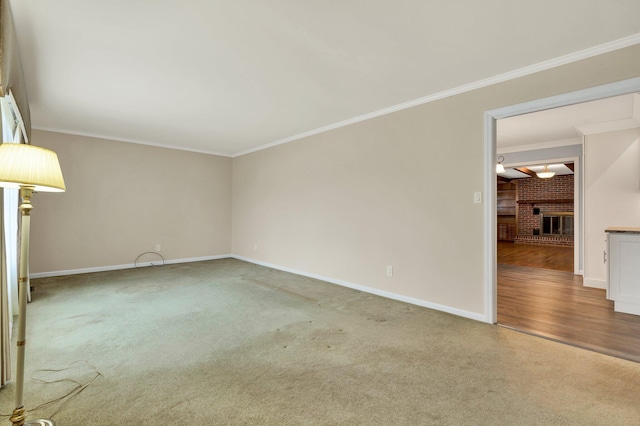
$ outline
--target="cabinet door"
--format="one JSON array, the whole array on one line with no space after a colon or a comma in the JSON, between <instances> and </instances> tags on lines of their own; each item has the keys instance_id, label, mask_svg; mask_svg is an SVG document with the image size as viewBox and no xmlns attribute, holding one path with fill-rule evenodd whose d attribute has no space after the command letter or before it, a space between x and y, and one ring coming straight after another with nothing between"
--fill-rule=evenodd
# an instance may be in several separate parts
<instances>
[{"instance_id":1,"label":"cabinet door","mask_svg":"<svg viewBox=\"0 0 640 426\"><path fill-rule=\"evenodd\" d=\"M634 234L611 234L609 239L610 251L609 265L610 271L610 298L614 300L629 303L640 304L640 235Z\"/></svg>"}]
</instances>

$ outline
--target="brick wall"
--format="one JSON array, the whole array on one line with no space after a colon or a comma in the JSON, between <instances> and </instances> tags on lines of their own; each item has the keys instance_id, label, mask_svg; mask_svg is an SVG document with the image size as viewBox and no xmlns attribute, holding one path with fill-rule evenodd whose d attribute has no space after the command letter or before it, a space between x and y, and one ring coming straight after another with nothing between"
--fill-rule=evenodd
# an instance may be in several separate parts
<instances>
[{"instance_id":1,"label":"brick wall","mask_svg":"<svg viewBox=\"0 0 640 426\"><path fill-rule=\"evenodd\" d=\"M519 202L517 208L518 234L514 242L554 245L573 245L573 236L533 236L533 230L540 227L540 215L533 215L534 208L540 208L540 214L552 212L574 212L574 202L554 203L546 202L533 204L526 204ZM518 183L518 201L535 200L564 199L574 199L574 175L562 175L547 179L532 178L520 179Z\"/></svg>"}]
</instances>

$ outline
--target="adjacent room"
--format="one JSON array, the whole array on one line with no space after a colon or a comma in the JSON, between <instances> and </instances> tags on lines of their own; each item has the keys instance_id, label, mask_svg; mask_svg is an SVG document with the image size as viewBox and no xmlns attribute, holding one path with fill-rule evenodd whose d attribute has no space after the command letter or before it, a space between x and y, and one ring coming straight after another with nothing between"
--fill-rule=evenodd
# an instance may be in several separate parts
<instances>
[{"instance_id":1,"label":"adjacent room","mask_svg":"<svg viewBox=\"0 0 640 426\"><path fill-rule=\"evenodd\" d=\"M616 223L635 222L636 174L640 136L640 94L634 93L512 117L498 122L497 208L498 324L567 343L636 361L640 360L640 333L629 332L640 328L640 315L616 308L616 298L610 293L607 230ZM585 262L583 255L585 251L592 256ZM604 153L616 153L608 157Z\"/></svg>"},{"instance_id":2,"label":"adjacent room","mask_svg":"<svg viewBox=\"0 0 640 426\"><path fill-rule=\"evenodd\" d=\"M37 0L0 0L0 93L3 141L0 145L0 421L20 425L218 424L295 425L362 424L440 425L453 424L633 424L639 417L640 269L640 83L640 2L533 2L505 7L504 2L317 2L81 2ZM557 114L593 103L602 107L594 116L582 113L559 133ZM609 317L579 316L597 311L600 305Z\"/></svg>"}]
</instances>

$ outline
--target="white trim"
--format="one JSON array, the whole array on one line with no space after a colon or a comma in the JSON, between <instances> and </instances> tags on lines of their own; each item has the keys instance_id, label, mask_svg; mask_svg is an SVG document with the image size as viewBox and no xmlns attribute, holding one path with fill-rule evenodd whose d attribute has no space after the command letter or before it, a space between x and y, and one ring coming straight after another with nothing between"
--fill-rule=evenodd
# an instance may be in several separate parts
<instances>
[{"instance_id":1,"label":"white trim","mask_svg":"<svg viewBox=\"0 0 640 426\"><path fill-rule=\"evenodd\" d=\"M580 136L575 138L558 140L554 141L543 142L525 145L514 146L501 148L499 146L497 149L497 154L499 155L503 154L521 152L542 149L562 147L567 146L578 145L582 144Z\"/></svg>"},{"instance_id":2,"label":"white trim","mask_svg":"<svg viewBox=\"0 0 640 426\"><path fill-rule=\"evenodd\" d=\"M622 95L634 93L640 90L640 77L630 79L594 87L554 96L535 100L516 105L508 106L488 111L494 118L499 119L505 118L571 105Z\"/></svg>"},{"instance_id":3,"label":"white trim","mask_svg":"<svg viewBox=\"0 0 640 426\"><path fill-rule=\"evenodd\" d=\"M41 278L61 276L81 274L110 271L130 269L149 266L158 266L159 261L155 261L151 262L140 262L136 264L126 264L97 267L85 268L69 270L52 271L48 272L31 273L30 278L34 279ZM179 259L165 260L163 264L171 264L186 263L229 258L234 257L230 254L226 254L222 255L219 255Z\"/></svg>"},{"instance_id":4,"label":"white trim","mask_svg":"<svg viewBox=\"0 0 640 426\"><path fill-rule=\"evenodd\" d=\"M586 211L586 202L587 194L586 190L585 161L585 142L586 138L583 134L581 138L581 143L582 151L580 166L582 179L580 192L581 194L580 206L582 214L582 220L580 224L580 234L582 237L582 243L580 247L579 259L580 273L579 275L583 275L583 281L586 269L585 263L586 263L585 257L586 245L586 218L588 213ZM584 287L584 280L583 285Z\"/></svg>"},{"instance_id":5,"label":"white trim","mask_svg":"<svg viewBox=\"0 0 640 426\"><path fill-rule=\"evenodd\" d=\"M621 95L640 92L640 77L626 80L532 101L488 111L485 112L484 153L485 193L487 197L487 202L485 206L484 231L485 263L485 292L485 318L487 322L495 323L497 319L497 283L496 256L497 244L495 236L495 218L497 214L495 202L496 197L495 172L496 144L495 120L529 113ZM587 286L587 279L582 283ZM582 270L586 270L585 264Z\"/></svg>"},{"instance_id":6,"label":"white trim","mask_svg":"<svg viewBox=\"0 0 640 426\"><path fill-rule=\"evenodd\" d=\"M302 271L265 262L260 261L242 256L234 255L230 257L240 260L258 265L290 273L315 279L357 290L367 293L419 306L444 312L478 321L485 321L484 315L434 303L419 299L390 292L345 281Z\"/></svg>"},{"instance_id":7,"label":"white trim","mask_svg":"<svg viewBox=\"0 0 640 426\"><path fill-rule=\"evenodd\" d=\"M303 138L360 122L445 98L457 95L506 81L518 78L585 59L614 51L640 43L640 33L627 37L575 52L556 58L511 71L488 78L420 98L400 104L375 111L295 135L233 154L232 157L237 157Z\"/></svg>"},{"instance_id":8,"label":"white trim","mask_svg":"<svg viewBox=\"0 0 640 426\"><path fill-rule=\"evenodd\" d=\"M606 280L594 279L588 278L584 278L583 281L583 286L586 287L602 289L607 289L607 285Z\"/></svg>"},{"instance_id":9,"label":"white trim","mask_svg":"<svg viewBox=\"0 0 640 426\"><path fill-rule=\"evenodd\" d=\"M192 152L225 157L233 157L229 154L206 150L193 149L181 146L169 145L122 137L111 136L93 133L89 132L75 131L64 129L40 126L33 125L32 129L57 133L81 136L129 143L156 147L183 151Z\"/></svg>"},{"instance_id":10,"label":"white trim","mask_svg":"<svg viewBox=\"0 0 640 426\"><path fill-rule=\"evenodd\" d=\"M497 322L497 287L496 283L497 271L497 191L495 167L497 131L497 119L489 112L485 112L484 119L485 123L484 128L484 139L485 151L484 160L485 164L484 187L485 196L484 217L484 231L485 235L484 242L484 271L485 293L484 301L485 313L483 320L488 323L493 324Z\"/></svg>"},{"instance_id":11,"label":"white trim","mask_svg":"<svg viewBox=\"0 0 640 426\"><path fill-rule=\"evenodd\" d=\"M580 189L581 185L584 185L584 175L582 167L581 158L584 158L584 151L582 151L581 157L574 157L574 186L573 190L574 194L574 230L577 232L574 232L574 275L581 275L581 268L580 255L583 251L584 237L583 233L584 229L582 225L584 216L584 212L582 209L583 204L582 201L583 195Z\"/></svg>"}]
</instances>

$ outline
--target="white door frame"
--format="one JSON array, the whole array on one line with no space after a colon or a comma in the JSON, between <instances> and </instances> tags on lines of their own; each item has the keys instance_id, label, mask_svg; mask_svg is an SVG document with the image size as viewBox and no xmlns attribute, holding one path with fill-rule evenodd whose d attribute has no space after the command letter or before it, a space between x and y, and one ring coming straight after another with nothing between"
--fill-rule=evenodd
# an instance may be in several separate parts
<instances>
[{"instance_id":1,"label":"white door frame","mask_svg":"<svg viewBox=\"0 0 640 426\"><path fill-rule=\"evenodd\" d=\"M496 120L501 119L595 100L632 93L640 92L640 77L555 96L487 111L484 116L484 182L485 202L484 226L485 270L484 284L485 306L485 322L493 324L497 322L497 244L496 240L497 218L496 200L497 196L495 167L496 161Z\"/></svg>"}]
</instances>

